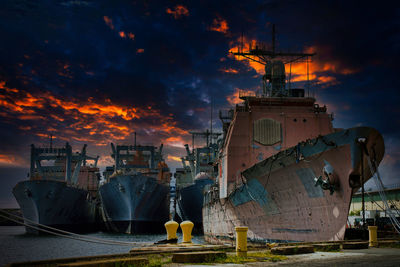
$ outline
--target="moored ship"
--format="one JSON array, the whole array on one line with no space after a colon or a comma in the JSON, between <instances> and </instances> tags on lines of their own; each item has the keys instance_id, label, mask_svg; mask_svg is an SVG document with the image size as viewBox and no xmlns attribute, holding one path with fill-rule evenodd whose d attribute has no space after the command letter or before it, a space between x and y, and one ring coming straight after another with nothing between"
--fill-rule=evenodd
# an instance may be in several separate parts
<instances>
[{"instance_id":1,"label":"moored ship","mask_svg":"<svg viewBox=\"0 0 400 267\"><path fill-rule=\"evenodd\" d=\"M97 218L97 193L99 181L99 170L97 166L98 157L93 157L86 155L86 144L80 152L73 153L71 146L67 143L65 147L59 148L48 147L42 148L31 145L31 155L30 180L19 182L13 189L13 193L19 205L26 224L39 228L43 225L74 232L86 232L95 230L98 225ZM40 233L37 229L27 226L26 231L30 233ZM93 164L88 164L89 159Z\"/></svg>"},{"instance_id":2,"label":"moored ship","mask_svg":"<svg viewBox=\"0 0 400 267\"><path fill-rule=\"evenodd\" d=\"M349 129L334 129L332 123L333 116L327 113L327 108L319 106L313 97L305 95L305 89L291 89L286 87L285 63L305 59L308 65L308 58L314 54L275 52L274 41L271 50L261 49L257 47L246 52L238 51L234 56L242 56L265 63L264 87L261 94L239 93L242 103L226 113L220 113L224 131L223 145L220 150L217 162L218 170L218 184L206 192L203 209L203 222L205 238L208 242L218 243L233 239L235 226L249 226L248 239L254 242L287 242L343 240L352 195L375 173L368 165L369 158L377 168L385 152L383 138L377 130L367 127L357 127Z\"/></svg>"},{"instance_id":3,"label":"moored ship","mask_svg":"<svg viewBox=\"0 0 400 267\"><path fill-rule=\"evenodd\" d=\"M169 169L162 156L162 145L158 148L151 146L146 146L136 145L136 141L134 145L119 145L115 146L111 143L112 151L112 156L115 162L114 168L108 168L108 174L112 171L114 172L108 176L106 183L100 186L99 191L101 202L102 215L108 229L115 232L128 233L130 234L160 232L164 231L163 224L169 220L169 188L170 174Z\"/></svg>"},{"instance_id":4,"label":"moored ship","mask_svg":"<svg viewBox=\"0 0 400 267\"><path fill-rule=\"evenodd\" d=\"M190 152L189 145L185 145L187 155L181 158L183 166L183 168L176 171L177 187L177 196L176 200L177 208L177 213L182 220L191 220L194 224L194 231L198 232L202 232L202 217L203 195L203 191L206 185L214 184L214 169L213 162L215 161L218 150L218 145L213 143L213 139L221 135L221 133L213 133L207 130L206 132L191 132L194 143L195 136L201 136L206 138L206 145L201 147L193 148ZM188 162L189 166L185 163Z\"/></svg>"}]
</instances>

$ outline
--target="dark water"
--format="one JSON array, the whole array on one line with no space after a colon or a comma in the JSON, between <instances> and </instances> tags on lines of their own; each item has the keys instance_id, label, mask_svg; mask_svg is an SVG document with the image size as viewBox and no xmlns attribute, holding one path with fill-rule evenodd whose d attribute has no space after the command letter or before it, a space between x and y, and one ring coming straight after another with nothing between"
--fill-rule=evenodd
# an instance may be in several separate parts
<instances>
[{"instance_id":1,"label":"dark water","mask_svg":"<svg viewBox=\"0 0 400 267\"><path fill-rule=\"evenodd\" d=\"M15 262L49 259L64 258L69 257L98 255L120 253L128 253L132 247L115 245L110 245L90 243L66 238L47 235L48 236L41 236L26 234L24 226L0 226L0 267L8 263ZM98 232L85 235L104 239L131 242L139 242L147 246L149 242L155 242L166 238L166 234L160 235L130 235ZM203 236L194 236L192 240L194 244L204 243ZM182 234L178 233L179 242ZM141 246L138 243L136 247Z\"/></svg>"}]
</instances>

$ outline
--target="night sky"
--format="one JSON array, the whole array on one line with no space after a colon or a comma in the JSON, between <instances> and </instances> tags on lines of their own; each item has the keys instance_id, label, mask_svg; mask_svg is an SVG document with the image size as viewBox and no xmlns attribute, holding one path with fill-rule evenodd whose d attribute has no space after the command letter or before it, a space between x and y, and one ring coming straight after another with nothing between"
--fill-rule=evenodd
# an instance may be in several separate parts
<instances>
[{"instance_id":1,"label":"night sky","mask_svg":"<svg viewBox=\"0 0 400 267\"><path fill-rule=\"evenodd\" d=\"M386 153L380 171L386 185L400 183L400 99L399 86L400 16L399 6L383 5L352 1L85 1L40 1L2 0L0 10L0 207L18 207L10 191L17 182L25 179L29 166L30 144L49 145L49 135L53 135L54 146L63 146L68 141L76 151L88 143L88 153L101 156L99 164L101 168L112 164L110 142L121 144L133 144L135 131L140 144L164 145L164 156L172 170L180 166L179 157L185 154L183 145L191 142L190 130L201 131L210 128L211 103L213 107L213 130L221 130L217 110L226 109L239 102L238 90L255 91L260 89L263 67L231 56L229 52L238 48L242 34L246 43L271 43L272 24L276 25L278 51L317 52L310 67L312 87L319 105L327 105L328 111L334 113L334 128L348 128L361 125L375 127L385 138ZM296 86L304 85L306 74L304 65L292 65L293 80Z\"/></svg>"}]
</instances>

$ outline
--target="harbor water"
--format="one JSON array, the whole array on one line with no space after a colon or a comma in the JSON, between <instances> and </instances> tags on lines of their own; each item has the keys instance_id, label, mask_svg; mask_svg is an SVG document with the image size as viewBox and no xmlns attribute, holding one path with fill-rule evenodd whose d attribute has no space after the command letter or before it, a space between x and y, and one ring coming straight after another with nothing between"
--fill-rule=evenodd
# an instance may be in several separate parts
<instances>
[{"instance_id":1,"label":"harbor water","mask_svg":"<svg viewBox=\"0 0 400 267\"><path fill-rule=\"evenodd\" d=\"M21 226L0 226L0 267L9 263L40 260L72 257L89 256L111 254L128 253L132 247L137 247L144 246L161 240L166 239L166 234L153 235L132 235L100 232L88 234L84 235L109 240L129 242L136 242L131 246L126 246L114 245L91 243L72 239L49 235L33 235L25 233L25 227ZM204 243L203 236L193 236L192 242L199 244ZM182 235L178 231L178 242L182 241Z\"/></svg>"}]
</instances>

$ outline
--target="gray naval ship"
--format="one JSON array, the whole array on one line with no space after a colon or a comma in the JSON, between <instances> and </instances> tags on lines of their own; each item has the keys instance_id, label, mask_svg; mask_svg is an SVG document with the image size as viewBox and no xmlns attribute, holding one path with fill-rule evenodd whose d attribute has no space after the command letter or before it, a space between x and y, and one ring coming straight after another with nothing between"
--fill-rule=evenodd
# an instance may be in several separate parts
<instances>
[{"instance_id":1,"label":"gray naval ship","mask_svg":"<svg viewBox=\"0 0 400 267\"><path fill-rule=\"evenodd\" d=\"M212 141L221 135L221 133L213 133L208 130L204 132L191 132L193 142L191 151L187 143L185 146L187 155L181 158L182 162L183 168L177 168L175 175L177 183L176 211L179 217L183 220L191 220L194 224L194 232L202 232L202 217L203 191L206 185L210 185L214 183L213 177L215 177L213 163L217 157L218 149L218 144ZM196 136L199 137L204 137L206 140L206 145L204 146L194 148L194 141Z\"/></svg>"},{"instance_id":2,"label":"gray naval ship","mask_svg":"<svg viewBox=\"0 0 400 267\"><path fill-rule=\"evenodd\" d=\"M248 226L248 240L256 243L277 242L320 242L344 240L350 205L352 197L375 173L383 157L385 149L383 137L378 131L370 127L357 127L346 129L333 128L333 116L327 112L327 107L319 105L307 87L307 94L305 88L291 88L291 63L304 63L307 70L310 61L314 54L298 52L284 52L275 50L275 30L272 26L272 47L258 44L253 50L249 44L246 52L243 48L231 54L260 62L265 65L265 74L263 78L263 86L259 92L239 92L239 98L243 101L227 112L220 113L224 134L216 164L218 168L218 184L205 193L203 209L204 236L206 241L212 243L223 243L231 240L236 226ZM289 65L289 84L287 80L285 64Z\"/></svg>"},{"instance_id":3,"label":"gray naval ship","mask_svg":"<svg viewBox=\"0 0 400 267\"><path fill-rule=\"evenodd\" d=\"M86 155L86 146L85 144L80 152L73 153L71 146L67 143L65 147L55 148L51 146L46 148L36 147L32 144L31 147L31 153L30 180L19 182L13 189L13 193L19 205L26 224L39 228L43 225L74 232L87 232L97 229L96 216L98 203L96 198L100 175L97 165L98 157L93 157ZM26 232L37 234L41 232L27 225ZM87 164L89 160L93 164Z\"/></svg>"},{"instance_id":4,"label":"gray naval ship","mask_svg":"<svg viewBox=\"0 0 400 267\"><path fill-rule=\"evenodd\" d=\"M146 146L136 145L136 140L134 145L117 145L111 144L112 152L112 157L115 161L114 167L107 167L103 174L107 181L99 187L99 193L101 200L101 209L104 222L105 221L107 229L114 232L128 233L128 234L161 232L165 231L163 226L165 222L169 220L169 184L171 175L168 167L164 161L162 155L163 144L158 148L151 146Z\"/></svg>"}]
</instances>

